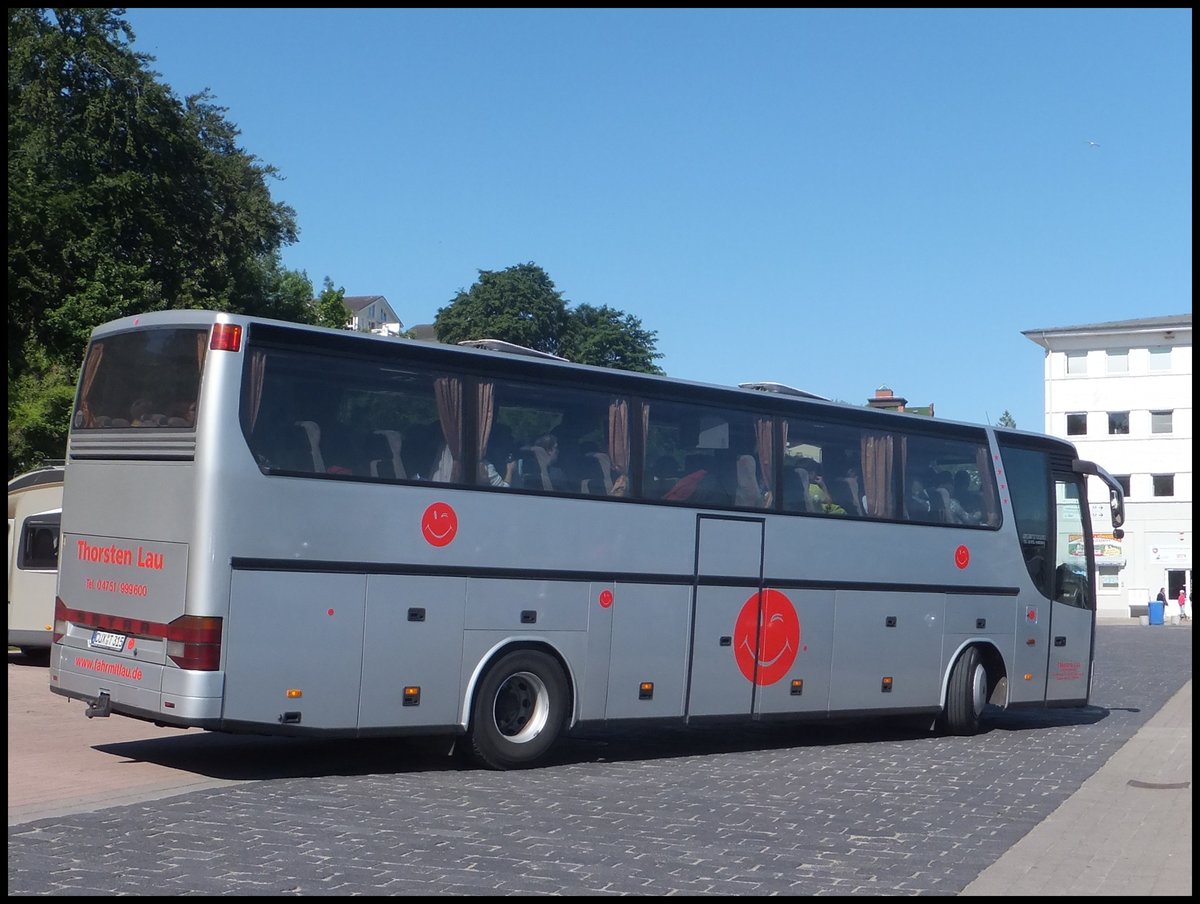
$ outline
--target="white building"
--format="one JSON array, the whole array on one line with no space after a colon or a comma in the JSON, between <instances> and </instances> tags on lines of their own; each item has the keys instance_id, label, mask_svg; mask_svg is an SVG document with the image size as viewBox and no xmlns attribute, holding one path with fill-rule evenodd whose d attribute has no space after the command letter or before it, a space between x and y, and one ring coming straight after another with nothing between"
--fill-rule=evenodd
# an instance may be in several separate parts
<instances>
[{"instance_id":1,"label":"white building","mask_svg":"<svg viewBox=\"0 0 1200 904\"><path fill-rule=\"evenodd\" d=\"M403 325L395 311L384 296L377 295L367 296L344 296L342 300L352 317L348 329L361 332L368 332L388 336L398 336L403 329Z\"/></svg>"},{"instance_id":2,"label":"white building","mask_svg":"<svg viewBox=\"0 0 1200 904\"><path fill-rule=\"evenodd\" d=\"M1074 442L1082 459L1094 461L1122 482L1126 496L1126 521L1123 539L1112 538L1107 504L1091 505L1096 534L1098 614L1112 616L1138 615L1163 587L1174 599L1181 588L1192 592L1192 316L1188 314L1023 331L1025 336L1045 349L1045 432ZM1092 499L1108 499L1097 483Z\"/></svg>"}]
</instances>

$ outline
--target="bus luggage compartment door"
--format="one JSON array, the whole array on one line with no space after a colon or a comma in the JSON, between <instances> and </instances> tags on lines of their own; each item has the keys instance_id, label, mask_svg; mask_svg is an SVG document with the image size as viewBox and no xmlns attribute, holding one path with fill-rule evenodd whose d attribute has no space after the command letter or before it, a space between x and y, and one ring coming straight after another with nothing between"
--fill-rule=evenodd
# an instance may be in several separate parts
<instances>
[{"instance_id":1,"label":"bus luggage compartment door","mask_svg":"<svg viewBox=\"0 0 1200 904\"><path fill-rule=\"evenodd\" d=\"M229 624L227 634L225 720L266 725L291 725L298 729L356 729L362 662L366 576L353 574L235 570L232 577Z\"/></svg>"},{"instance_id":2,"label":"bus luggage compartment door","mask_svg":"<svg viewBox=\"0 0 1200 904\"><path fill-rule=\"evenodd\" d=\"M749 518L699 516L698 523L695 594L693 600L693 625L689 677L687 715L689 719L696 717L750 714L754 703L753 671L746 675L738 650L746 644L752 652L757 644L758 608L762 577L763 520Z\"/></svg>"}]
</instances>

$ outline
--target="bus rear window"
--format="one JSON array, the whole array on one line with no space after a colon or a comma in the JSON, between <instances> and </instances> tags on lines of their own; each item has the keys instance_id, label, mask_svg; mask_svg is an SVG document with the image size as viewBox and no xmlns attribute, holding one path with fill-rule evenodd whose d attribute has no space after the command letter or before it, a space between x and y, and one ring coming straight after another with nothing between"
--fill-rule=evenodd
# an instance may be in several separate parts
<instances>
[{"instance_id":1,"label":"bus rear window","mask_svg":"<svg viewBox=\"0 0 1200 904\"><path fill-rule=\"evenodd\" d=\"M165 428L192 428L194 424L202 370L207 348L208 329L184 328L145 329L109 336L91 343L83 368L73 423L74 429Z\"/></svg>"}]
</instances>

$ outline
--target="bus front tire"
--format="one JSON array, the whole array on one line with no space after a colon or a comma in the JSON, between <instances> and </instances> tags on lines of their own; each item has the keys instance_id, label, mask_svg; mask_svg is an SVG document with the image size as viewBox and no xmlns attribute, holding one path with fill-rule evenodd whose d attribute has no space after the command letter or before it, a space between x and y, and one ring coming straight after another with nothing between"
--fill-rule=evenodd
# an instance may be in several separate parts
<instances>
[{"instance_id":1,"label":"bus front tire","mask_svg":"<svg viewBox=\"0 0 1200 904\"><path fill-rule=\"evenodd\" d=\"M947 693L947 698L944 716L944 727L948 734L963 736L978 734L980 727L980 719L987 701L987 674L979 649L973 646L967 648L957 660L951 672Z\"/></svg>"},{"instance_id":2,"label":"bus front tire","mask_svg":"<svg viewBox=\"0 0 1200 904\"><path fill-rule=\"evenodd\" d=\"M487 670L476 692L473 703L470 733L471 751L475 760L482 765L499 770L529 767L536 764L556 741L566 720L568 693L567 682L561 667L553 657L541 651L524 649L505 654Z\"/></svg>"}]
</instances>

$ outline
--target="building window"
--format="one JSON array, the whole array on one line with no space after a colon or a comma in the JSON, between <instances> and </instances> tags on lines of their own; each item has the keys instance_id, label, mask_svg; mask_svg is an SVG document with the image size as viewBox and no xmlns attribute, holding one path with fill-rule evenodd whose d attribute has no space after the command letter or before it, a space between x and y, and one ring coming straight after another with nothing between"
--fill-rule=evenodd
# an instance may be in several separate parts
<instances>
[{"instance_id":1,"label":"building window","mask_svg":"<svg viewBox=\"0 0 1200 904\"><path fill-rule=\"evenodd\" d=\"M1086 435L1087 431L1087 414L1086 413L1067 413L1067 435L1071 436L1078 435Z\"/></svg>"},{"instance_id":2,"label":"building window","mask_svg":"<svg viewBox=\"0 0 1200 904\"><path fill-rule=\"evenodd\" d=\"M1106 356L1106 372L1111 374L1128 372L1128 349L1120 349L1118 350L1108 350Z\"/></svg>"},{"instance_id":3,"label":"building window","mask_svg":"<svg viewBox=\"0 0 1200 904\"><path fill-rule=\"evenodd\" d=\"M1126 498L1129 498L1131 494L1131 480L1130 475L1114 475L1115 478L1121 486L1123 494Z\"/></svg>"},{"instance_id":4,"label":"building window","mask_svg":"<svg viewBox=\"0 0 1200 904\"><path fill-rule=\"evenodd\" d=\"M1171 347L1155 347L1149 349L1149 370L1154 371L1159 371L1170 370L1171 366Z\"/></svg>"},{"instance_id":5,"label":"building window","mask_svg":"<svg viewBox=\"0 0 1200 904\"><path fill-rule=\"evenodd\" d=\"M1108 412L1108 421L1109 427L1107 432L1111 435L1127 435L1129 432L1129 411L1121 412Z\"/></svg>"},{"instance_id":6,"label":"building window","mask_svg":"<svg viewBox=\"0 0 1200 904\"><path fill-rule=\"evenodd\" d=\"M1151 434L1171 434L1173 431L1173 411L1151 411Z\"/></svg>"},{"instance_id":7,"label":"building window","mask_svg":"<svg viewBox=\"0 0 1200 904\"><path fill-rule=\"evenodd\" d=\"M1066 360L1067 374L1086 374L1087 370L1087 352L1066 352Z\"/></svg>"},{"instance_id":8,"label":"building window","mask_svg":"<svg viewBox=\"0 0 1200 904\"><path fill-rule=\"evenodd\" d=\"M1174 497L1174 474L1169 475L1152 475L1153 487L1153 495L1156 497Z\"/></svg>"}]
</instances>

